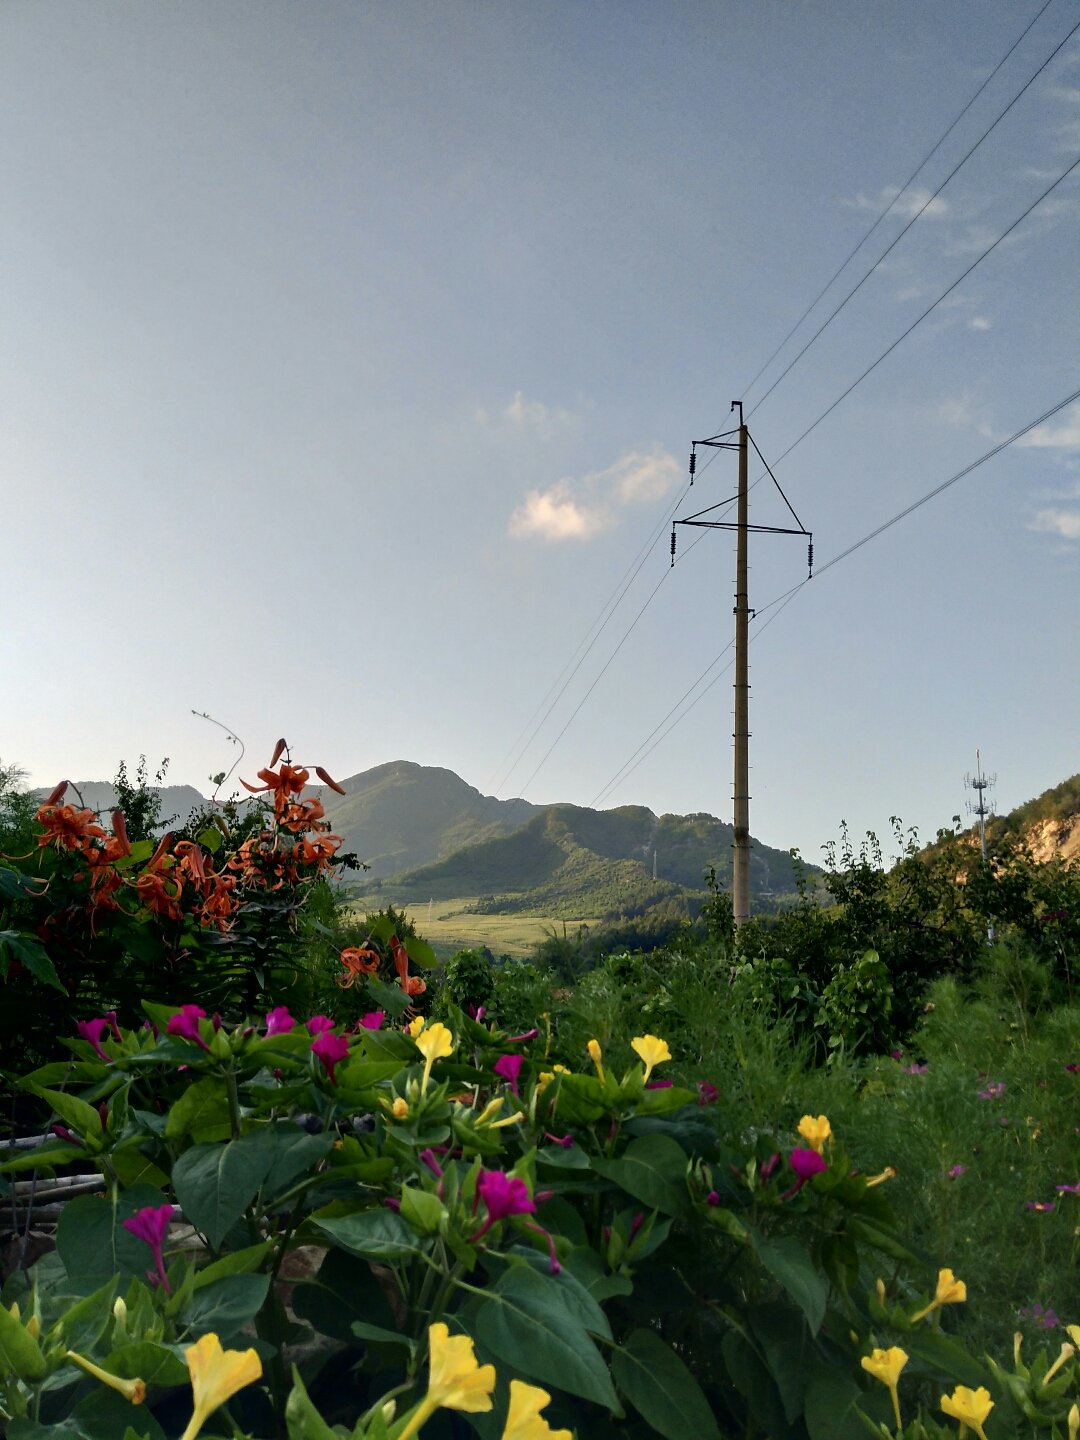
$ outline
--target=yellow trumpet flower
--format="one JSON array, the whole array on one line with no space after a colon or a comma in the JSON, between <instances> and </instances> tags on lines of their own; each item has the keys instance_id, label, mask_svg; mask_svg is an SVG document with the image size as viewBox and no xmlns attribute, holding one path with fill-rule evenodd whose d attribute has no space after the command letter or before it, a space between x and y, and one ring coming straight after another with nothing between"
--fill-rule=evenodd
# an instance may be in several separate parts
<instances>
[{"instance_id":1,"label":"yellow trumpet flower","mask_svg":"<svg viewBox=\"0 0 1080 1440\"><path fill-rule=\"evenodd\" d=\"M540 1387L515 1379L510 1382L510 1396L507 1418L501 1440L572 1440L571 1432L565 1429L553 1430L539 1412L550 1403L551 1395Z\"/></svg>"},{"instance_id":2,"label":"yellow trumpet flower","mask_svg":"<svg viewBox=\"0 0 1080 1440\"><path fill-rule=\"evenodd\" d=\"M587 1047L588 1053L596 1069L598 1077L602 1084L605 1078L602 1062L602 1050L598 1040L594 1038L589 1040Z\"/></svg>"},{"instance_id":3,"label":"yellow trumpet flower","mask_svg":"<svg viewBox=\"0 0 1080 1440\"><path fill-rule=\"evenodd\" d=\"M644 1081L647 1085L655 1065L671 1060L671 1052L666 1042L650 1034L631 1039L631 1047L645 1065Z\"/></svg>"},{"instance_id":4,"label":"yellow trumpet flower","mask_svg":"<svg viewBox=\"0 0 1080 1440\"><path fill-rule=\"evenodd\" d=\"M801 1119L797 1128L797 1132L805 1141L808 1147L819 1154L823 1153L825 1143L832 1138L831 1124L825 1114L814 1117L810 1115L804 1115Z\"/></svg>"},{"instance_id":5,"label":"yellow trumpet flower","mask_svg":"<svg viewBox=\"0 0 1080 1440\"><path fill-rule=\"evenodd\" d=\"M413 1038L414 1042L425 1059L425 1063L420 1090L426 1092L433 1064L436 1059L445 1058L452 1054L454 1046L454 1038L452 1032L440 1022L435 1022Z\"/></svg>"},{"instance_id":6,"label":"yellow trumpet flower","mask_svg":"<svg viewBox=\"0 0 1080 1440\"><path fill-rule=\"evenodd\" d=\"M888 1388L893 1406L897 1429L903 1428L898 1399L898 1378L909 1358L908 1354L900 1347L892 1347L887 1350L875 1348L870 1356L863 1356L860 1363L863 1369Z\"/></svg>"},{"instance_id":7,"label":"yellow trumpet flower","mask_svg":"<svg viewBox=\"0 0 1080 1440\"><path fill-rule=\"evenodd\" d=\"M988 1390L984 1387L973 1390L967 1387L958 1385L951 1396L941 1395L940 1407L943 1412L960 1423L962 1437L966 1427L972 1427L980 1440L987 1440L983 1425L994 1405Z\"/></svg>"},{"instance_id":8,"label":"yellow trumpet flower","mask_svg":"<svg viewBox=\"0 0 1080 1440\"><path fill-rule=\"evenodd\" d=\"M939 1272L937 1286L934 1299L924 1308L911 1317L913 1324L944 1304L961 1303L966 1301L966 1286L964 1282L955 1278L952 1269L942 1268Z\"/></svg>"},{"instance_id":9,"label":"yellow trumpet flower","mask_svg":"<svg viewBox=\"0 0 1080 1440\"><path fill-rule=\"evenodd\" d=\"M1041 1382L1043 1386L1047 1386L1062 1367L1076 1352L1076 1346L1067 1341L1062 1343L1058 1357L1050 1367Z\"/></svg>"},{"instance_id":10,"label":"yellow trumpet flower","mask_svg":"<svg viewBox=\"0 0 1080 1440\"><path fill-rule=\"evenodd\" d=\"M125 1380L105 1370L76 1352L68 1350L65 1357L105 1385L123 1395L134 1405L141 1404L145 1398L146 1390L145 1382L141 1379Z\"/></svg>"},{"instance_id":11,"label":"yellow trumpet flower","mask_svg":"<svg viewBox=\"0 0 1080 1440\"><path fill-rule=\"evenodd\" d=\"M451 1335L445 1322L435 1322L428 1330L430 1356L427 1394L398 1436L398 1440L410 1440L439 1407L471 1413L487 1412L493 1408L491 1396L496 1384L495 1368L491 1364L480 1366L476 1360L472 1338L465 1335Z\"/></svg>"},{"instance_id":12,"label":"yellow trumpet flower","mask_svg":"<svg viewBox=\"0 0 1080 1440\"><path fill-rule=\"evenodd\" d=\"M180 1440L194 1440L211 1414L241 1389L259 1379L263 1372L261 1359L253 1348L243 1351L223 1350L218 1335L209 1331L184 1351L193 1394L193 1415Z\"/></svg>"}]
</instances>

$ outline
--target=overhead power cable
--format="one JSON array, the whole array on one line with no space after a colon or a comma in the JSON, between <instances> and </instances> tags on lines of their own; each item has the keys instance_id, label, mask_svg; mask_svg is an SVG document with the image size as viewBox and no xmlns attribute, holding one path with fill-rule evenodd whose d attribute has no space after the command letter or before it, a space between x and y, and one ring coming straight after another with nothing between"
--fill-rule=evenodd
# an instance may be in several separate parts
<instances>
[{"instance_id":1,"label":"overhead power cable","mask_svg":"<svg viewBox=\"0 0 1080 1440\"><path fill-rule=\"evenodd\" d=\"M949 173L934 192L920 207L861 278L844 297L749 411L747 417L751 418L848 303L860 289L959 171L1013 107L1034 81L1046 68L1070 39L1080 30L1079 20L1040 65Z\"/></svg>"},{"instance_id":2,"label":"overhead power cable","mask_svg":"<svg viewBox=\"0 0 1080 1440\"><path fill-rule=\"evenodd\" d=\"M815 579L847 558L982 465L1080 399L1080 387L896 514L817 568ZM593 809L616 788L621 785L695 707L731 667L731 662L708 682L685 708L680 710L686 700L706 679L714 668L733 647L730 641L673 706L591 802ZM763 626L755 624L754 637L761 633L811 580L806 578L758 610L755 620L775 610Z\"/></svg>"},{"instance_id":3,"label":"overhead power cable","mask_svg":"<svg viewBox=\"0 0 1080 1440\"><path fill-rule=\"evenodd\" d=\"M974 103L989 85L1054 0L1046 1L997 64L977 88L963 107L884 208L880 212L856 244L753 377L741 393L746 397L760 378L796 333L827 292L894 208Z\"/></svg>"}]
</instances>

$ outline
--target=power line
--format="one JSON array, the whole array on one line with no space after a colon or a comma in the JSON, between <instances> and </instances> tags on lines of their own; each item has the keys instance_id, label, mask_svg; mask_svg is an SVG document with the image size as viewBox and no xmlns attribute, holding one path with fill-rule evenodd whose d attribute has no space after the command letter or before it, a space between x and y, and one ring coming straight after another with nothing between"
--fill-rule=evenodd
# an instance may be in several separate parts
<instances>
[{"instance_id":1,"label":"power line","mask_svg":"<svg viewBox=\"0 0 1080 1440\"><path fill-rule=\"evenodd\" d=\"M840 302L784 369L761 398L748 413L748 419L756 412L859 290L933 202L956 174L1009 112L1034 81L1080 28L1079 20L1025 83L918 210L890 243L870 268Z\"/></svg>"},{"instance_id":2,"label":"power line","mask_svg":"<svg viewBox=\"0 0 1080 1440\"><path fill-rule=\"evenodd\" d=\"M818 568L815 579L848 557L933 499L1080 398L1079 388L963 468ZM709 682L681 713L677 713L688 696L701 685L710 672L730 650L733 642L729 642L654 728L591 803L593 808L628 778L648 756L695 707L731 667L731 662ZM755 626L754 635L762 633L802 589L812 581L805 579L757 611L757 618L780 606L763 626Z\"/></svg>"},{"instance_id":3,"label":"power line","mask_svg":"<svg viewBox=\"0 0 1080 1440\"><path fill-rule=\"evenodd\" d=\"M889 214L967 112L1006 63L1054 0L1045 0L1044 4L998 63L978 87L967 102L889 202L881 211L876 218L754 376L740 393L746 396L801 326L827 292Z\"/></svg>"}]
</instances>

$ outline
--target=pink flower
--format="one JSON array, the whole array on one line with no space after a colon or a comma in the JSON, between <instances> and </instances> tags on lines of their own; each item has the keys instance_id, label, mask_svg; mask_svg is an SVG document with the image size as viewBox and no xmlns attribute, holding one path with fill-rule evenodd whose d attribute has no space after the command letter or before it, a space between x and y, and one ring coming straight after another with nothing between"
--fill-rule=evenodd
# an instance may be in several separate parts
<instances>
[{"instance_id":1,"label":"pink flower","mask_svg":"<svg viewBox=\"0 0 1080 1440\"><path fill-rule=\"evenodd\" d=\"M538 1027L534 1027L523 1033L515 1036L509 1037L508 1043L513 1044L523 1044L537 1037L539 1033Z\"/></svg>"},{"instance_id":2,"label":"pink flower","mask_svg":"<svg viewBox=\"0 0 1080 1440\"><path fill-rule=\"evenodd\" d=\"M717 1102L719 1098L719 1091L716 1085L707 1081L697 1081L699 1096L698 1102L700 1106L704 1106L708 1104Z\"/></svg>"},{"instance_id":3,"label":"pink flower","mask_svg":"<svg viewBox=\"0 0 1080 1440\"><path fill-rule=\"evenodd\" d=\"M1062 1183L1056 1185L1055 1188L1058 1193L1066 1193L1076 1195L1080 1195L1080 1183Z\"/></svg>"},{"instance_id":4,"label":"pink flower","mask_svg":"<svg viewBox=\"0 0 1080 1440\"><path fill-rule=\"evenodd\" d=\"M482 1006L477 1006L470 1003L466 1005L466 1013L476 1022L480 1022L486 1013L486 1007Z\"/></svg>"},{"instance_id":5,"label":"pink flower","mask_svg":"<svg viewBox=\"0 0 1080 1440\"><path fill-rule=\"evenodd\" d=\"M928 1065L924 1063L920 1064L914 1062L902 1068L903 1073L913 1074L925 1074L928 1070Z\"/></svg>"},{"instance_id":6,"label":"pink flower","mask_svg":"<svg viewBox=\"0 0 1080 1440\"><path fill-rule=\"evenodd\" d=\"M952 1179L958 1178L967 1172L968 1167L962 1164L954 1164L947 1172L949 1178Z\"/></svg>"},{"instance_id":7,"label":"pink flower","mask_svg":"<svg viewBox=\"0 0 1080 1440\"><path fill-rule=\"evenodd\" d=\"M378 1010L377 1011L369 1012L362 1016L359 1023L362 1028L370 1030L379 1030L382 1026L385 1016L385 1012Z\"/></svg>"},{"instance_id":8,"label":"pink flower","mask_svg":"<svg viewBox=\"0 0 1080 1440\"><path fill-rule=\"evenodd\" d=\"M571 1148L575 1143L573 1135L569 1133L561 1137L555 1135L549 1132L544 1132L546 1139L564 1148Z\"/></svg>"},{"instance_id":9,"label":"pink flower","mask_svg":"<svg viewBox=\"0 0 1080 1440\"><path fill-rule=\"evenodd\" d=\"M985 1089L978 1092L978 1098L982 1100L993 1100L1001 1098L1004 1094L1005 1090L1005 1086L1003 1082L995 1082L988 1085Z\"/></svg>"},{"instance_id":10,"label":"pink flower","mask_svg":"<svg viewBox=\"0 0 1080 1440\"><path fill-rule=\"evenodd\" d=\"M336 1022L329 1017L321 1014L313 1016L306 1021L306 1027L310 1034L317 1035L333 1029Z\"/></svg>"},{"instance_id":11,"label":"pink flower","mask_svg":"<svg viewBox=\"0 0 1080 1440\"><path fill-rule=\"evenodd\" d=\"M657 1079L649 1082L644 1088L648 1090L655 1090L673 1087L674 1082L670 1079Z\"/></svg>"},{"instance_id":12,"label":"pink flower","mask_svg":"<svg viewBox=\"0 0 1080 1440\"><path fill-rule=\"evenodd\" d=\"M498 1059L493 1067L494 1073L507 1082L515 1094L520 1094L518 1082L524 1058L518 1055L505 1054Z\"/></svg>"},{"instance_id":13,"label":"pink flower","mask_svg":"<svg viewBox=\"0 0 1080 1440\"><path fill-rule=\"evenodd\" d=\"M442 1179L444 1172L433 1149L429 1147L421 1151L417 1157L432 1173L437 1179Z\"/></svg>"},{"instance_id":14,"label":"pink flower","mask_svg":"<svg viewBox=\"0 0 1080 1440\"><path fill-rule=\"evenodd\" d=\"M759 1168L759 1177L763 1183L768 1181L771 1177L780 1161L781 1157L779 1152L772 1152L772 1154L763 1162Z\"/></svg>"},{"instance_id":15,"label":"pink flower","mask_svg":"<svg viewBox=\"0 0 1080 1440\"><path fill-rule=\"evenodd\" d=\"M163 1245L172 1219L173 1209L169 1203L158 1206L143 1207L133 1216L123 1221L123 1227L149 1246L152 1252L158 1277L166 1294L171 1292L165 1272L163 1260Z\"/></svg>"},{"instance_id":16,"label":"pink flower","mask_svg":"<svg viewBox=\"0 0 1080 1440\"><path fill-rule=\"evenodd\" d=\"M1080 1063L1076 1062L1068 1063L1064 1067L1067 1073L1080 1073Z\"/></svg>"},{"instance_id":17,"label":"pink flower","mask_svg":"<svg viewBox=\"0 0 1080 1440\"><path fill-rule=\"evenodd\" d=\"M166 1034L176 1035L194 1042L209 1053L209 1046L202 1040L199 1027L199 1019L205 1018L206 1012L199 1006L192 1004L185 1004L167 1021Z\"/></svg>"},{"instance_id":18,"label":"pink flower","mask_svg":"<svg viewBox=\"0 0 1080 1440\"><path fill-rule=\"evenodd\" d=\"M1050 1212L1056 1209L1056 1202L1025 1201L1024 1206L1025 1210L1041 1213L1045 1213Z\"/></svg>"},{"instance_id":19,"label":"pink flower","mask_svg":"<svg viewBox=\"0 0 1080 1440\"><path fill-rule=\"evenodd\" d=\"M349 1044L346 1037L323 1032L313 1041L310 1048L322 1063L326 1070L330 1083L336 1083L334 1071L337 1064L344 1060L348 1054Z\"/></svg>"},{"instance_id":20,"label":"pink flower","mask_svg":"<svg viewBox=\"0 0 1080 1440\"><path fill-rule=\"evenodd\" d=\"M813 1176L826 1170L827 1166L823 1156L813 1150L796 1147L789 1153L788 1162L797 1177L796 1183L780 1197L783 1201L795 1195Z\"/></svg>"},{"instance_id":21,"label":"pink flower","mask_svg":"<svg viewBox=\"0 0 1080 1440\"><path fill-rule=\"evenodd\" d=\"M706 1197L706 1202L709 1206L714 1207L718 1206L722 1203L721 1198L718 1192L714 1190L711 1190Z\"/></svg>"},{"instance_id":22,"label":"pink flower","mask_svg":"<svg viewBox=\"0 0 1080 1440\"><path fill-rule=\"evenodd\" d=\"M501 1171L482 1171L477 1182L477 1193L488 1212L488 1220L485 1227L510 1215L518 1214L535 1213L537 1207L529 1194L526 1182L518 1177L508 1175Z\"/></svg>"},{"instance_id":23,"label":"pink flower","mask_svg":"<svg viewBox=\"0 0 1080 1440\"><path fill-rule=\"evenodd\" d=\"M285 1005L273 1008L266 1016L266 1036L289 1033L295 1027L296 1022Z\"/></svg>"},{"instance_id":24,"label":"pink flower","mask_svg":"<svg viewBox=\"0 0 1080 1440\"><path fill-rule=\"evenodd\" d=\"M111 1063L110 1057L104 1051L100 1043L102 1034L109 1028L109 1019L106 1017L77 1022L77 1029L82 1038L89 1042L99 1057L107 1063Z\"/></svg>"}]
</instances>

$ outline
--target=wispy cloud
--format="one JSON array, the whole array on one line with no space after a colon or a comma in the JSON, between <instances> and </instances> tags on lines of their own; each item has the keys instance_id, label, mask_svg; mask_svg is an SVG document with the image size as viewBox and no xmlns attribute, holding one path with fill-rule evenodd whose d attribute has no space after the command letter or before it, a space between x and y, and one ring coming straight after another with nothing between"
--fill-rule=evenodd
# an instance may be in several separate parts
<instances>
[{"instance_id":1,"label":"wispy cloud","mask_svg":"<svg viewBox=\"0 0 1080 1440\"><path fill-rule=\"evenodd\" d=\"M993 323L991 319L985 316L980 315L976 315L971 317L968 323L970 329L979 332L989 331L992 327Z\"/></svg>"},{"instance_id":2,"label":"wispy cloud","mask_svg":"<svg viewBox=\"0 0 1080 1440\"><path fill-rule=\"evenodd\" d=\"M576 418L573 411L562 407L549 406L538 400L527 398L522 390L516 390L507 404L494 411L478 406L475 415L477 424L486 429L500 429L530 434L551 435L568 427Z\"/></svg>"},{"instance_id":3,"label":"wispy cloud","mask_svg":"<svg viewBox=\"0 0 1080 1440\"><path fill-rule=\"evenodd\" d=\"M1038 511L1028 527L1035 531L1053 534L1068 541L1080 541L1080 509L1072 510L1060 508L1046 508Z\"/></svg>"},{"instance_id":4,"label":"wispy cloud","mask_svg":"<svg viewBox=\"0 0 1080 1440\"><path fill-rule=\"evenodd\" d=\"M925 218L938 218L950 213L949 203L940 197L930 198L932 192L921 188L906 190L901 194L898 186L885 186L876 197L860 193L854 199L843 202L849 207L878 214L892 203L891 214L908 221L921 212Z\"/></svg>"},{"instance_id":5,"label":"wispy cloud","mask_svg":"<svg viewBox=\"0 0 1080 1440\"><path fill-rule=\"evenodd\" d=\"M508 528L511 536L520 539L536 538L553 542L588 540L617 524L620 509L661 499L679 482L680 468L674 456L658 445L648 451L638 450L626 451L612 466L577 477L564 477L546 489L531 490L511 515Z\"/></svg>"},{"instance_id":6,"label":"wispy cloud","mask_svg":"<svg viewBox=\"0 0 1080 1440\"><path fill-rule=\"evenodd\" d=\"M1080 450L1080 402L1076 402L1065 411L1060 418L1037 427L1016 443L1022 447L1055 449L1060 450Z\"/></svg>"}]
</instances>

